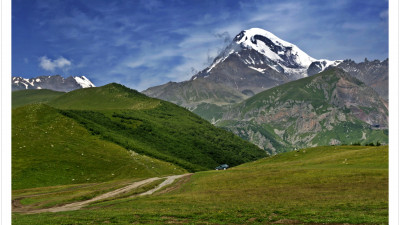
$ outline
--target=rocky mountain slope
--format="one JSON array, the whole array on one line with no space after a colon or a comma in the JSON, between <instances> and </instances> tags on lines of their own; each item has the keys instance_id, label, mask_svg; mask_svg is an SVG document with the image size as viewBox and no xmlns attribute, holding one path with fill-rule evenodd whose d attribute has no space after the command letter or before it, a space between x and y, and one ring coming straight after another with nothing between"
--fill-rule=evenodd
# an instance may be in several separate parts
<instances>
[{"instance_id":1,"label":"rocky mountain slope","mask_svg":"<svg viewBox=\"0 0 400 225\"><path fill-rule=\"evenodd\" d=\"M71 76L64 78L59 75L52 76L40 76L33 78L29 78L29 79L21 77L12 77L12 90L14 91L18 90L35 89L47 89L57 91L66 92L82 88L95 87L95 86L87 77L83 76Z\"/></svg>"},{"instance_id":2,"label":"rocky mountain slope","mask_svg":"<svg viewBox=\"0 0 400 225\"><path fill-rule=\"evenodd\" d=\"M365 143L380 141L382 143L387 143L388 110L383 99L371 88L339 68L332 68L317 75L287 83L260 93L225 111L216 125L231 131L241 137L254 143L271 154L310 146L325 145L350 144L358 142Z\"/></svg>"},{"instance_id":3,"label":"rocky mountain slope","mask_svg":"<svg viewBox=\"0 0 400 225\"><path fill-rule=\"evenodd\" d=\"M364 62L357 63L351 60L345 60L337 66L347 72L352 76L358 79L374 89L382 98L388 101L388 59L383 61L377 60L369 61L365 58Z\"/></svg>"},{"instance_id":4,"label":"rocky mountain slope","mask_svg":"<svg viewBox=\"0 0 400 225\"><path fill-rule=\"evenodd\" d=\"M319 60L315 59L308 55L296 46L277 37L271 33L262 29L257 28L254 28L240 32L233 40L229 46L214 59L212 65L195 75L188 81L178 83L172 82L147 89L143 93L149 96L159 98L165 100L193 109L198 105L202 103L213 103L219 105L225 105L239 102L260 92L287 82L308 76L308 70L311 65L314 67L312 71L321 71L330 66L339 64L342 61Z\"/></svg>"}]
</instances>

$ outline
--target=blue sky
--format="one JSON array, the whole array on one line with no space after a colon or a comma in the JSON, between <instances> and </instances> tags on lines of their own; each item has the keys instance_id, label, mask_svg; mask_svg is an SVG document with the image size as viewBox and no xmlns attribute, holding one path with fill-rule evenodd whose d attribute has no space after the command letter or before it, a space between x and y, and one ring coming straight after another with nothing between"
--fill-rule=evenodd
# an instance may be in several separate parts
<instances>
[{"instance_id":1,"label":"blue sky","mask_svg":"<svg viewBox=\"0 0 400 225\"><path fill-rule=\"evenodd\" d=\"M308 0L298 1L270 0L248 0L244 1L224 0L173 0L169 1L153 0L20 0L12 0L12 75L29 78L44 75L59 74L65 76L72 76L86 75L97 87L111 82L116 82L141 91L149 87L172 81L184 81L209 65L214 57L242 30L257 27L270 31L282 39L293 43L314 58L335 59L352 59L358 62L365 58L382 60L388 58L388 2L384 0Z\"/></svg>"}]
</instances>

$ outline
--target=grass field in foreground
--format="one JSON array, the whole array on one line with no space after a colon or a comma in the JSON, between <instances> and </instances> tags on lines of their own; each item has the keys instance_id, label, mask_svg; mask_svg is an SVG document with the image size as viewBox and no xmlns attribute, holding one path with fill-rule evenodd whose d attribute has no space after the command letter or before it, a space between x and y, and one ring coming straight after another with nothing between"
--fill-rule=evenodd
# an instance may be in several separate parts
<instances>
[{"instance_id":1,"label":"grass field in foreground","mask_svg":"<svg viewBox=\"0 0 400 225\"><path fill-rule=\"evenodd\" d=\"M93 204L85 209L76 211L27 215L14 213L13 218L13 224L104 224L108 223L121 224L133 224L137 223L152 224L178 223L191 224L224 224L313 223L388 224L388 146L373 147L357 146L332 146L330 147L319 147L281 154L268 158L249 163L224 171L208 171L195 173L190 180L175 191L165 194L133 199L120 199Z\"/></svg>"}]
</instances>

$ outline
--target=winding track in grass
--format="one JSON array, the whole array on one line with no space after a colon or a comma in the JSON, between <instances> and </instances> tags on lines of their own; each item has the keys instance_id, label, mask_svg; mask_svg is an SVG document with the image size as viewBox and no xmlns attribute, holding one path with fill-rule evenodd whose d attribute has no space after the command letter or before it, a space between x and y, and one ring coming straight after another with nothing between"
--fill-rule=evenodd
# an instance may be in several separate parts
<instances>
[{"instance_id":1,"label":"winding track in grass","mask_svg":"<svg viewBox=\"0 0 400 225\"><path fill-rule=\"evenodd\" d=\"M171 184L177 179L187 176L191 175L191 173L187 173L189 174L176 175L165 177L158 177L150 178L136 182L124 187L105 193L88 200L67 204L62 206L58 206L50 208L34 210L26 212L28 214L32 214L48 212L54 212L69 211L78 210L91 203L97 201L109 198L126 192L157 180L166 178L166 180L154 188L136 196L141 196L150 195L167 185Z\"/></svg>"}]
</instances>

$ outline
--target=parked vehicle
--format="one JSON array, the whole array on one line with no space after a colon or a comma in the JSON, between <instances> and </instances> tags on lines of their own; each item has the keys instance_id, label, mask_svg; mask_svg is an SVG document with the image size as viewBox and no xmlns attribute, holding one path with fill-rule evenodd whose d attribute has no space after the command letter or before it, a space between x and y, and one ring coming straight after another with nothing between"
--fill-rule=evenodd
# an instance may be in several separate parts
<instances>
[{"instance_id":1,"label":"parked vehicle","mask_svg":"<svg viewBox=\"0 0 400 225\"><path fill-rule=\"evenodd\" d=\"M218 166L214 169L219 170L225 170L229 168L230 167L226 164L223 164Z\"/></svg>"}]
</instances>

